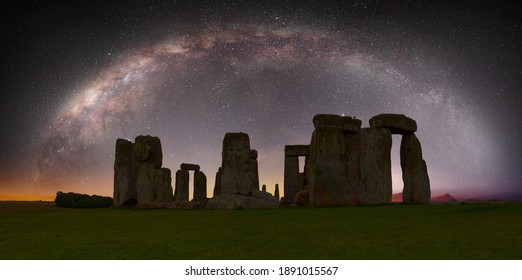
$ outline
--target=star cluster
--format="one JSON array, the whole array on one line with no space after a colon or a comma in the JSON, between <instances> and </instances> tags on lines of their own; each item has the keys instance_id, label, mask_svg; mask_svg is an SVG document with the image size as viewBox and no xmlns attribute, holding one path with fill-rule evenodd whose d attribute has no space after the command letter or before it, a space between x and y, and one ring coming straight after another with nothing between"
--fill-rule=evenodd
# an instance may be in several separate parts
<instances>
[{"instance_id":1,"label":"star cluster","mask_svg":"<svg viewBox=\"0 0 522 280\"><path fill-rule=\"evenodd\" d=\"M114 145L116 138L132 139L139 134L157 135L162 141L165 166L175 170L181 162L198 163L207 175L211 194L214 177L221 160L221 142L225 132L242 131L250 134L252 148L259 150L260 181L271 189L276 183L283 184L283 145L308 143L313 129L312 117L319 112L360 117L365 127L373 115L381 113L402 113L417 120L419 137L428 166L433 193L451 192L461 194L519 190L520 176L517 171L521 153L516 144L522 135L511 124L519 120L520 56L514 51L520 46L519 23L503 9L491 9L444 4L441 8L427 6L419 12L418 7L373 3L369 5L357 1L336 4L247 4L243 3L197 4L108 4L102 23L95 23L91 5L85 3L75 7L54 5L21 11L19 6L11 7L23 14L41 16L15 30L2 28L12 40L4 45L6 72L11 79L3 84L6 95L2 97L2 128L8 139L2 139L1 181L0 192L48 195L58 190L92 193L111 194ZM398 153L400 138L395 137L392 152L394 192L401 192L402 184ZM48 37L38 38L33 47L23 46L41 28ZM34 23L45 23L50 26L32 27ZM62 38L70 32L71 38Z\"/></svg>"}]
</instances>

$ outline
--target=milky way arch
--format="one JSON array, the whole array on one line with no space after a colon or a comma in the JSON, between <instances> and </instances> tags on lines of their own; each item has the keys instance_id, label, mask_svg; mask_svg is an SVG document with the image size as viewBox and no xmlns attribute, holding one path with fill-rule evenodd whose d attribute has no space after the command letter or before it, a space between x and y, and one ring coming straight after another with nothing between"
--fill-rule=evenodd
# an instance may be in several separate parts
<instances>
[{"instance_id":1,"label":"milky way arch","mask_svg":"<svg viewBox=\"0 0 522 280\"><path fill-rule=\"evenodd\" d=\"M450 170L461 168L470 175L487 170L486 161L495 161L494 155L481 159L478 154L491 152L492 142L482 132L479 119L464 106L460 106L458 95L448 84L434 84L414 77L424 77L422 73L412 73L396 66L400 61L395 58L386 59L368 49L372 42L353 36L316 29L241 25L224 28L209 28L197 33L177 37L120 54L114 63L90 77L82 88L75 89L76 93L66 100L55 114L54 121L43 129L35 179L41 181L67 182L72 177L84 177L98 166L109 169L103 176L110 177L111 154L116 137L132 137L152 126L151 133L169 131L162 139L164 145L171 140L186 143L177 145L180 158L192 157L201 162L212 153L208 172L212 174L219 163L221 132L238 130L250 131L253 141L266 156L260 156L261 174L282 182L282 144L307 143L310 137L312 116L316 113L331 113L355 115L365 122L373 115L380 113L404 113L416 119L420 128L419 133L432 174L434 186L452 183ZM197 155L199 148L190 148L190 145L205 145L208 152ZM206 142L203 138L212 139L214 144ZM209 130L206 134L192 130Z\"/></svg>"}]
</instances>

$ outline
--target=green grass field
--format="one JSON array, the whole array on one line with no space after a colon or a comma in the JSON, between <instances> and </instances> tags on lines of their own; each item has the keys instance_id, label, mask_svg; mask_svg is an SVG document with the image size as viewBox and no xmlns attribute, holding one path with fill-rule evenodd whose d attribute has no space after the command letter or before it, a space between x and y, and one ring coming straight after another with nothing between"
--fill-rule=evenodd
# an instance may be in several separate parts
<instances>
[{"instance_id":1,"label":"green grass field","mask_svg":"<svg viewBox=\"0 0 522 280\"><path fill-rule=\"evenodd\" d=\"M59 208L44 202L0 202L0 259L522 259L522 203L457 205L400 205L365 207L329 208L288 208L276 210L154 210L102 209L71 209Z\"/></svg>"}]
</instances>

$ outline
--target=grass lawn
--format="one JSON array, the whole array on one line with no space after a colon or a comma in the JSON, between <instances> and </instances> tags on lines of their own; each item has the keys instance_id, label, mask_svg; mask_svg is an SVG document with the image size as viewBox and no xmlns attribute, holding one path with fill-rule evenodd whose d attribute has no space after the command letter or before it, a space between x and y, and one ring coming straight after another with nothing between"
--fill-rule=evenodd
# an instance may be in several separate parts
<instances>
[{"instance_id":1,"label":"grass lawn","mask_svg":"<svg viewBox=\"0 0 522 280\"><path fill-rule=\"evenodd\" d=\"M455 205L401 205L335 208L287 208L275 210L164 210L94 209L70 209L54 207L52 203L38 202L0 202L0 259L522 259L522 203Z\"/></svg>"}]
</instances>

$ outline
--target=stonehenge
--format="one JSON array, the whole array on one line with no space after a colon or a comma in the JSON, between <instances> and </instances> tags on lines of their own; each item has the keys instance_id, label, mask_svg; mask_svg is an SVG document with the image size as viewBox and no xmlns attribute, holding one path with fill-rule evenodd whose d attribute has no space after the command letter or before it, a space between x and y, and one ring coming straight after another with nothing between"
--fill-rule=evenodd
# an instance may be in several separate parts
<instances>
[{"instance_id":1,"label":"stonehenge","mask_svg":"<svg viewBox=\"0 0 522 280\"><path fill-rule=\"evenodd\" d=\"M115 150L114 175L114 206L119 207L154 208L191 208L204 205L207 199L206 188L206 177L204 173L200 171L200 166L195 164L182 163L179 170L175 173L175 190L173 195L171 170L167 168L162 167L162 161L163 157L160 139L149 135L145 136L136 136L135 142L123 139L117 139ZM194 200L189 202L189 171L194 171Z\"/></svg>"},{"instance_id":2,"label":"stonehenge","mask_svg":"<svg viewBox=\"0 0 522 280\"><path fill-rule=\"evenodd\" d=\"M413 119L400 114L382 114L372 117L369 122L370 128L361 128L362 122L356 118L327 114L314 115L313 121L314 129L309 145L285 145L284 186L284 204L324 206L391 204L392 190L391 160L392 134L401 134L402 138L400 151L402 174L404 184L403 203L413 203L428 204L430 197L430 184L426 164L423 158L420 142L415 135L417 124ZM299 173L299 167L298 156L305 156L304 174Z\"/></svg>"},{"instance_id":3,"label":"stonehenge","mask_svg":"<svg viewBox=\"0 0 522 280\"><path fill-rule=\"evenodd\" d=\"M402 114L382 114L372 117L369 121L369 127L362 127L362 121L356 118L331 114L319 114L314 116L312 122L314 127L309 144L289 145L284 146L284 171L283 194L280 194L279 184L275 184L274 194L267 192L265 183L260 187L258 151L251 148L249 135L241 132L230 132L225 134L222 143L221 165L216 172L212 197L207 197L207 178L198 164L182 163L175 173L175 182L172 182L172 174L170 169L163 167L163 155L160 138L151 136L136 136L134 143L124 139L117 139L115 148L113 204L117 207L193 209L194 208L227 209L277 208L281 205L328 206L391 204L392 192L391 151L393 134L401 134L400 153L400 162L404 186L403 191L403 203L428 204L431 196L430 183L426 163L423 157L421 144L415 133L417 129L416 121ZM193 172L193 194L191 200L189 190L190 172ZM304 166L300 169L300 156L304 161Z\"/></svg>"}]
</instances>

